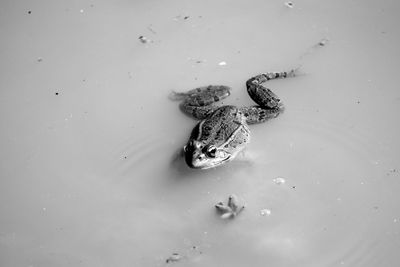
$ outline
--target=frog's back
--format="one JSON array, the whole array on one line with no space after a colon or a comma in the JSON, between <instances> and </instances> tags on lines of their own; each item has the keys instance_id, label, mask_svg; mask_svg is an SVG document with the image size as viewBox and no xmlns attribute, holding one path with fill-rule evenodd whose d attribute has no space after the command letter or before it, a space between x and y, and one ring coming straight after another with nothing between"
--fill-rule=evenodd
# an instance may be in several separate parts
<instances>
[{"instance_id":1,"label":"frog's back","mask_svg":"<svg viewBox=\"0 0 400 267\"><path fill-rule=\"evenodd\" d=\"M246 119L242 112L235 106L222 106L215 111L206 119L199 122L193 130L190 139L196 140L204 144L213 144L214 146L229 150L235 151L239 149L250 141L250 131L246 121Z\"/></svg>"}]
</instances>

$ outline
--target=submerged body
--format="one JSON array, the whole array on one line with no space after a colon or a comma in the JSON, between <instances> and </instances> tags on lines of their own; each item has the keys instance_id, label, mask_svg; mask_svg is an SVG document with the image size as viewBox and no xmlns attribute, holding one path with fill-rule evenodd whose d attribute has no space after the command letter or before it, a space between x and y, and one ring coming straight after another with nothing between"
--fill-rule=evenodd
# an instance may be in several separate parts
<instances>
[{"instance_id":1,"label":"submerged body","mask_svg":"<svg viewBox=\"0 0 400 267\"><path fill-rule=\"evenodd\" d=\"M273 79L290 77L295 75L294 70L287 72L272 72L258 75L249 79L246 83L247 90L250 96L258 105L247 107L238 107L229 105L221 106L214 105L214 103L230 95L230 87L218 85L219 86L212 85L191 90L185 93L176 93L175 98L179 100L183 100L180 106L185 113L189 114L200 121L193 129L188 141L184 148L185 161L189 167L199 169L206 169L218 166L235 158L238 153L243 150L250 141L250 130L248 125L258 123L264 122L270 118L274 118L283 112L283 106L277 96L270 90L262 85L263 82Z\"/></svg>"}]
</instances>

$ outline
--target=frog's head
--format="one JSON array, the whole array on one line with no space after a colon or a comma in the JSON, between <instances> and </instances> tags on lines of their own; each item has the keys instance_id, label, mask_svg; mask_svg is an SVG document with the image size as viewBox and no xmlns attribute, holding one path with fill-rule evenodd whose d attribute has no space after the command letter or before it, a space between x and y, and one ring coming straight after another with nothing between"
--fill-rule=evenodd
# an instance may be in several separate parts
<instances>
[{"instance_id":1,"label":"frog's head","mask_svg":"<svg viewBox=\"0 0 400 267\"><path fill-rule=\"evenodd\" d=\"M221 147L218 147L212 144L208 144L206 145L201 142L196 140L190 139L186 146L184 148L185 160L187 164L190 168L199 169L206 169L210 168L215 167L222 164L227 161L229 161L232 155Z\"/></svg>"},{"instance_id":2,"label":"frog's head","mask_svg":"<svg viewBox=\"0 0 400 267\"><path fill-rule=\"evenodd\" d=\"M236 155L242 150L250 140L249 131L246 121L246 118L240 113L236 107L232 106L222 106L215 111L208 117L197 124L193 129L189 138L189 140L184 148L185 158L187 165L192 168L201 169L206 169L218 166L235 158Z\"/></svg>"}]
</instances>

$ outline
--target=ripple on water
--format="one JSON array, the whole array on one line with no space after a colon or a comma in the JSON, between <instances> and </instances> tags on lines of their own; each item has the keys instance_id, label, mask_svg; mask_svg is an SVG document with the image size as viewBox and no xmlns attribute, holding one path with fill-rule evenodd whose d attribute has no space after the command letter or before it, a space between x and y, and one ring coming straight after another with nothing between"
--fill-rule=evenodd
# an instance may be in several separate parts
<instances>
[{"instance_id":1,"label":"ripple on water","mask_svg":"<svg viewBox=\"0 0 400 267\"><path fill-rule=\"evenodd\" d=\"M296 190L290 190L288 186L279 190L264 187L264 192L259 192L257 196L263 202L269 202L269 207L274 210L274 218L280 217L274 226L268 221L268 228L258 227L258 236L268 233L267 237L260 241L258 249L271 249L271 243L277 249L282 246L278 253L282 253L281 257L290 256L285 254L287 243L282 240L291 240L291 250L297 250L299 244L304 244L298 255L298 260L313 256L313 260L308 259L310 266L317 266L316 261L323 265L318 266L337 266L341 264L349 266L372 266L371 262L385 262L383 249L394 250L391 246L379 244L390 215L384 212L377 214L375 204L380 202L384 206L389 204L393 199L385 199L384 195L391 195L390 184L383 184L382 180L392 162L380 145L378 140L374 140L372 134L342 123L335 124L327 121L313 121L309 119L298 118L297 122L286 125L286 129L281 128L268 146L275 151L284 146L284 150L276 155L283 160L286 155L287 159L284 163L272 158L265 161L270 162L269 172L281 172L286 169L285 177L292 183L296 183ZM268 168L260 167L259 171L261 178ZM276 184L283 184L279 177L272 180ZM278 232L285 233L279 238ZM291 262L286 262L286 266L291 266ZM261 196L270 193L270 197ZM292 251L292 256L297 254Z\"/></svg>"},{"instance_id":2,"label":"ripple on water","mask_svg":"<svg viewBox=\"0 0 400 267\"><path fill-rule=\"evenodd\" d=\"M202 255L196 256L196 261L201 262L207 259L214 264L218 257L230 254L224 263L239 267L238 263L264 261L276 266L295 266L300 261L310 266L335 266L339 265L358 266L363 263L384 261L377 253L388 248L379 244L382 228L387 226L381 222L388 216L373 207L385 205L379 197L388 189L377 179L388 172L387 166L381 164L387 160L366 132L344 125L299 118L296 122L265 129L266 139L252 144L251 149L260 156L251 166L237 165L233 162L220 168L206 171L194 171L181 164L178 168L170 165L171 157L179 146L173 142L166 143L162 136L157 134L144 135L140 138L124 141L114 153L115 159L113 168L114 176L123 188L129 188L131 201L144 206L131 208L140 214L136 223L141 226L143 235L150 231L157 232L158 236L154 238L154 250L161 250L157 243L164 247L164 256L176 251L181 252L186 248L179 243L183 237L197 246L208 247ZM246 199L248 208L242 216L223 224L215 218L214 208L215 200L226 197L233 192ZM272 182L280 186L270 186ZM160 240L169 240L167 244ZM160 220L162 224L153 223ZM191 260L184 258L187 263Z\"/></svg>"}]
</instances>

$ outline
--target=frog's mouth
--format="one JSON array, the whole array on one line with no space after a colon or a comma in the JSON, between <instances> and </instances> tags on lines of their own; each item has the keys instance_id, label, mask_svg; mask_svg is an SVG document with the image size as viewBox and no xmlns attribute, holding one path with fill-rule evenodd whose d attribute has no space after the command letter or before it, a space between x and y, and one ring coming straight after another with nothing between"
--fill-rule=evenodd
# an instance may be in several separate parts
<instances>
[{"instance_id":1,"label":"frog's mouth","mask_svg":"<svg viewBox=\"0 0 400 267\"><path fill-rule=\"evenodd\" d=\"M187 164L190 168L197 169L207 169L215 167L220 165L227 161L229 161L231 157L231 155L227 155L226 157L222 158L212 158L208 157L203 154L195 155L197 153L190 153L188 150L185 154L185 160Z\"/></svg>"}]
</instances>

